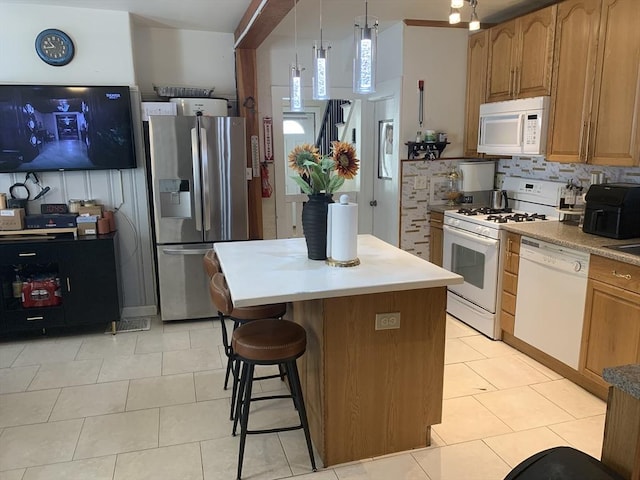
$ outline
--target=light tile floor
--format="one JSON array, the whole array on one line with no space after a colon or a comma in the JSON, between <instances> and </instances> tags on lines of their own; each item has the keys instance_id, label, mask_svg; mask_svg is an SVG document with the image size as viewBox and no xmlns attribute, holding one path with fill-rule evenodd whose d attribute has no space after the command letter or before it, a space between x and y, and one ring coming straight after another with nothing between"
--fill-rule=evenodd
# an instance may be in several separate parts
<instances>
[{"instance_id":1,"label":"light tile floor","mask_svg":"<svg viewBox=\"0 0 640 480\"><path fill-rule=\"evenodd\" d=\"M225 361L219 325L212 321L165 323L155 319L149 331L105 335L101 332L0 340L0 480L85 480L218 480L235 478L238 438L231 436L228 416L230 392L222 389ZM443 422L434 426L432 447L336 466L311 473L302 431L248 437L243 478L261 480L296 477L301 480L386 480L393 478L424 480L501 480L514 465L530 455L552 446L569 445L600 458L606 403L502 342L492 342L450 316L447 320ZM289 400L258 403L249 420L254 428L273 426L297 418ZM253 390L265 392L283 388L279 379L261 381Z\"/></svg>"}]
</instances>

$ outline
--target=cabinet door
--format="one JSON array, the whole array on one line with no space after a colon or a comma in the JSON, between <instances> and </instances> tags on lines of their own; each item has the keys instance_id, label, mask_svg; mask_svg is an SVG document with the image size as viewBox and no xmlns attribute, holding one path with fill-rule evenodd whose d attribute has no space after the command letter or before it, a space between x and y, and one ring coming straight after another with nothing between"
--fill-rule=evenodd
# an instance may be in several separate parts
<instances>
[{"instance_id":1,"label":"cabinet door","mask_svg":"<svg viewBox=\"0 0 640 480\"><path fill-rule=\"evenodd\" d=\"M518 41L518 56L514 74L515 94L517 98L523 98L546 95L550 95L551 91L552 70L557 6L553 5L517 19Z\"/></svg>"},{"instance_id":2,"label":"cabinet door","mask_svg":"<svg viewBox=\"0 0 640 480\"><path fill-rule=\"evenodd\" d=\"M516 30L516 20L511 20L490 29L489 32L490 39L489 43L487 81L487 102L494 102L512 99L514 93L515 57L517 50L516 43L517 39Z\"/></svg>"},{"instance_id":3,"label":"cabinet door","mask_svg":"<svg viewBox=\"0 0 640 480\"><path fill-rule=\"evenodd\" d=\"M443 261L443 214L439 212L431 212L430 227L429 261L434 264L442 267Z\"/></svg>"},{"instance_id":4,"label":"cabinet door","mask_svg":"<svg viewBox=\"0 0 640 480\"><path fill-rule=\"evenodd\" d=\"M468 49L467 74L466 110L465 125L464 150L465 156L478 156L477 150L479 121L479 108L481 104L485 102L486 94L487 61L488 57L488 31L483 31L469 36Z\"/></svg>"},{"instance_id":5,"label":"cabinet door","mask_svg":"<svg viewBox=\"0 0 640 480\"><path fill-rule=\"evenodd\" d=\"M547 151L547 158L552 161L572 163L586 161L586 137L589 126L588 121L591 105L596 59L601 0L566 0L558 5L551 101Z\"/></svg>"},{"instance_id":6,"label":"cabinet door","mask_svg":"<svg viewBox=\"0 0 640 480\"><path fill-rule=\"evenodd\" d=\"M587 158L589 163L602 165L631 166L640 164L640 76L640 6L637 0L603 0L597 60L594 98Z\"/></svg>"},{"instance_id":7,"label":"cabinet door","mask_svg":"<svg viewBox=\"0 0 640 480\"><path fill-rule=\"evenodd\" d=\"M589 279L587 290L585 313L585 321L580 364L581 372L589 378L604 386L608 385L601 377L604 368L629 364L640 363L640 295L631 291L622 289L596 280Z\"/></svg>"},{"instance_id":8,"label":"cabinet door","mask_svg":"<svg viewBox=\"0 0 640 480\"><path fill-rule=\"evenodd\" d=\"M114 245L115 238L110 237L91 240L67 242L59 245L61 257L65 259L61 264L61 274L66 324L72 325L104 323L106 327L109 322L120 320L120 309L117 282Z\"/></svg>"}]
</instances>

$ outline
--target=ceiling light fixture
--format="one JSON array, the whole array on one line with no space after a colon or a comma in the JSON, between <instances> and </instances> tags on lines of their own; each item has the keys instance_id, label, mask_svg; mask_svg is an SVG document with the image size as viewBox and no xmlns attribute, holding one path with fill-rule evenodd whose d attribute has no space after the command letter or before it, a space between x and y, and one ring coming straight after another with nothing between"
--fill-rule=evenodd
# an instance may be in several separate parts
<instances>
[{"instance_id":1,"label":"ceiling light fixture","mask_svg":"<svg viewBox=\"0 0 640 480\"><path fill-rule=\"evenodd\" d=\"M300 66L298 62L297 39L297 0L293 0L294 4L294 38L295 60L295 64L291 65L290 76L290 110L296 112L303 111L302 90L301 92L302 84L301 73L303 69Z\"/></svg>"},{"instance_id":2,"label":"ceiling light fixture","mask_svg":"<svg viewBox=\"0 0 640 480\"><path fill-rule=\"evenodd\" d=\"M451 0L451 7L449 15L449 24L458 24L461 20L460 7L461 9L466 1L472 7L472 11L470 16L469 27L469 31L476 31L480 29L480 22L476 10L478 0Z\"/></svg>"},{"instance_id":3,"label":"ceiling light fixture","mask_svg":"<svg viewBox=\"0 0 640 480\"><path fill-rule=\"evenodd\" d=\"M320 0L320 13L319 17L320 25L320 38L319 45L314 43L313 50L313 99L318 100L326 100L330 98L329 91L328 51L331 47L327 45L326 49L323 45L322 30L322 0Z\"/></svg>"},{"instance_id":4,"label":"ceiling light fixture","mask_svg":"<svg viewBox=\"0 0 640 480\"><path fill-rule=\"evenodd\" d=\"M378 21L376 17L370 17L368 14L368 1L365 0L365 15L356 18L354 27L355 45L356 50L355 53L353 73L353 90L355 93L364 94L374 93L376 88L377 39L378 27Z\"/></svg>"}]
</instances>

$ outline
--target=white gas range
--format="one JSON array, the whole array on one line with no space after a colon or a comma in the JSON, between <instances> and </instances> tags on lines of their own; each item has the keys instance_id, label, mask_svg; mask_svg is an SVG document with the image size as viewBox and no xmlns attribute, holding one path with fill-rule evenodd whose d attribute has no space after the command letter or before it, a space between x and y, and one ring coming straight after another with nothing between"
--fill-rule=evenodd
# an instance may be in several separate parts
<instances>
[{"instance_id":1,"label":"white gas range","mask_svg":"<svg viewBox=\"0 0 640 480\"><path fill-rule=\"evenodd\" d=\"M443 267L465 277L465 284L448 287L447 312L492 339L501 339L500 316L500 294L502 282L502 246L506 232L503 228L506 223L559 220L557 209L563 184L554 182L511 177L506 177L503 183L503 188L507 193L508 203L505 209L495 210L488 207L474 208L463 207L458 210L447 210L444 215L444 236Z\"/></svg>"}]
</instances>

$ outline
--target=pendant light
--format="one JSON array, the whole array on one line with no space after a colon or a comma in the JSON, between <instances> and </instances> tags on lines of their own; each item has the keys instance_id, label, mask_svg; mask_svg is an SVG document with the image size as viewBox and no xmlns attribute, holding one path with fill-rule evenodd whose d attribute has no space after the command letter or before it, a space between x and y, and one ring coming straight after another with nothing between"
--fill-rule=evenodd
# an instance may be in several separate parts
<instances>
[{"instance_id":1,"label":"pendant light","mask_svg":"<svg viewBox=\"0 0 640 480\"><path fill-rule=\"evenodd\" d=\"M469 31L476 31L480 29L480 22L476 10L478 0L451 0L451 6L449 16L449 24L458 24L461 20L460 8L463 6L465 1L471 6L472 10L469 23Z\"/></svg>"},{"instance_id":2,"label":"pendant light","mask_svg":"<svg viewBox=\"0 0 640 480\"><path fill-rule=\"evenodd\" d=\"M291 65L290 76L290 111L299 112L304 110L302 96L302 82L301 73L303 69L300 66L298 62L297 39L297 0L294 0L294 40L295 60L295 64Z\"/></svg>"},{"instance_id":3,"label":"pendant light","mask_svg":"<svg viewBox=\"0 0 640 480\"><path fill-rule=\"evenodd\" d=\"M469 0L472 8L472 13L470 19L469 26L469 30L472 31L476 31L480 29L480 22L478 16L476 12L477 2L477 0Z\"/></svg>"},{"instance_id":4,"label":"pendant light","mask_svg":"<svg viewBox=\"0 0 640 480\"><path fill-rule=\"evenodd\" d=\"M376 69L377 43L378 23L377 18L368 16L368 1L365 0L365 13L364 17L357 17L355 23L355 53L353 73L353 90L355 93L364 94L374 93L376 86Z\"/></svg>"},{"instance_id":5,"label":"pendant light","mask_svg":"<svg viewBox=\"0 0 640 480\"><path fill-rule=\"evenodd\" d=\"M320 9L320 13L319 17L320 21L320 38L319 45L314 43L313 50L313 99L318 100L326 100L330 98L329 91L328 50L332 47L323 45L322 28L322 0L319 1Z\"/></svg>"}]
</instances>

